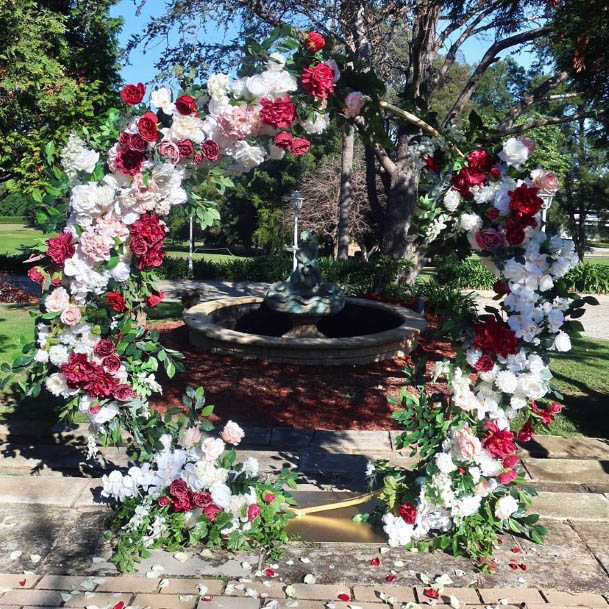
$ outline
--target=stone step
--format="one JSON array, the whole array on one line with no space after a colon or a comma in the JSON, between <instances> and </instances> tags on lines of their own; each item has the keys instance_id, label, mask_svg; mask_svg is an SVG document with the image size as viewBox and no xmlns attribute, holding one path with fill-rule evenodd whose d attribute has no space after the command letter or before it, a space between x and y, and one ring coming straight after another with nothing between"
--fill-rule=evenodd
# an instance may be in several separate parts
<instances>
[{"instance_id":1,"label":"stone step","mask_svg":"<svg viewBox=\"0 0 609 609\"><path fill-rule=\"evenodd\" d=\"M529 457L551 459L609 459L609 440L597 438L573 437L566 438L561 436L541 435L537 435L532 441L521 446L519 450L522 457Z\"/></svg>"},{"instance_id":2,"label":"stone step","mask_svg":"<svg viewBox=\"0 0 609 609\"><path fill-rule=\"evenodd\" d=\"M522 462L533 482L560 484L574 484L581 485L596 492L609 492L609 460L581 459L551 459L523 458Z\"/></svg>"}]
</instances>

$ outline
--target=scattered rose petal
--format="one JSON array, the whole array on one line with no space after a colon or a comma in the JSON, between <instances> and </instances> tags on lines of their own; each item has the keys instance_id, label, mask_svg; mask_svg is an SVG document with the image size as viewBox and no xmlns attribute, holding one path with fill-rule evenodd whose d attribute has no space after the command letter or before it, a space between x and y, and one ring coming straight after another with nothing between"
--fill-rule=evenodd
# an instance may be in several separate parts
<instances>
[{"instance_id":1,"label":"scattered rose petal","mask_svg":"<svg viewBox=\"0 0 609 609\"><path fill-rule=\"evenodd\" d=\"M213 557L213 553L207 548L206 548L202 550L199 555L204 558L211 558Z\"/></svg>"},{"instance_id":2,"label":"scattered rose petal","mask_svg":"<svg viewBox=\"0 0 609 609\"><path fill-rule=\"evenodd\" d=\"M268 568L264 570L264 575L267 577L275 577L275 571L273 571L273 569Z\"/></svg>"},{"instance_id":3,"label":"scattered rose petal","mask_svg":"<svg viewBox=\"0 0 609 609\"><path fill-rule=\"evenodd\" d=\"M518 565L517 564L512 562L513 563L509 563L509 567L514 570L516 570L518 569Z\"/></svg>"},{"instance_id":4,"label":"scattered rose petal","mask_svg":"<svg viewBox=\"0 0 609 609\"><path fill-rule=\"evenodd\" d=\"M251 571L252 569L252 565L248 562L245 561L241 563L241 567L246 571Z\"/></svg>"},{"instance_id":5,"label":"scattered rose petal","mask_svg":"<svg viewBox=\"0 0 609 609\"><path fill-rule=\"evenodd\" d=\"M379 557L376 557L371 560L371 566L376 567L380 566L381 562Z\"/></svg>"},{"instance_id":6,"label":"scattered rose petal","mask_svg":"<svg viewBox=\"0 0 609 609\"><path fill-rule=\"evenodd\" d=\"M387 583L391 583L395 581L397 577L395 574L391 574L386 577L386 581Z\"/></svg>"},{"instance_id":7,"label":"scattered rose petal","mask_svg":"<svg viewBox=\"0 0 609 609\"><path fill-rule=\"evenodd\" d=\"M518 547L513 547L512 549L511 547L511 552L514 553L520 553L521 551L522 550Z\"/></svg>"},{"instance_id":8,"label":"scattered rose petal","mask_svg":"<svg viewBox=\"0 0 609 609\"><path fill-rule=\"evenodd\" d=\"M105 583L106 579L105 577L95 577L91 580L96 584L100 585L104 583Z\"/></svg>"},{"instance_id":9,"label":"scattered rose petal","mask_svg":"<svg viewBox=\"0 0 609 609\"><path fill-rule=\"evenodd\" d=\"M209 596L204 596L203 598L202 596L200 600L204 602L211 602L213 599L213 597Z\"/></svg>"},{"instance_id":10,"label":"scattered rose petal","mask_svg":"<svg viewBox=\"0 0 609 609\"><path fill-rule=\"evenodd\" d=\"M175 552L173 556L176 560L182 563L185 563L188 559L189 558L187 554L183 552Z\"/></svg>"},{"instance_id":11,"label":"scattered rose petal","mask_svg":"<svg viewBox=\"0 0 609 609\"><path fill-rule=\"evenodd\" d=\"M85 590L91 591L95 588L95 584L90 580L86 580L82 582L81 581L80 587Z\"/></svg>"},{"instance_id":12,"label":"scattered rose petal","mask_svg":"<svg viewBox=\"0 0 609 609\"><path fill-rule=\"evenodd\" d=\"M383 554L384 554L390 551L390 548L386 547L382 547L381 549L380 547L380 553Z\"/></svg>"},{"instance_id":13,"label":"scattered rose petal","mask_svg":"<svg viewBox=\"0 0 609 609\"><path fill-rule=\"evenodd\" d=\"M519 566L521 570L526 571L527 569L527 565L524 563L520 563Z\"/></svg>"},{"instance_id":14,"label":"scattered rose petal","mask_svg":"<svg viewBox=\"0 0 609 609\"><path fill-rule=\"evenodd\" d=\"M430 584L430 580L428 576L424 573L420 573L419 572L418 577L423 584L426 585Z\"/></svg>"},{"instance_id":15,"label":"scattered rose petal","mask_svg":"<svg viewBox=\"0 0 609 609\"><path fill-rule=\"evenodd\" d=\"M279 609L279 605L277 600L270 600L262 607L265 609Z\"/></svg>"},{"instance_id":16,"label":"scattered rose petal","mask_svg":"<svg viewBox=\"0 0 609 609\"><path fill-rule=\"evenodd\" d=\"M206 595L208 591L208 587L203 584L199 584L196 586L198 591L199 595L204 596Z\"/></svg>"},{"instance_id":17,"label":"scattered rose petal","mask_svg":"<svg viewBox=\"0 0 609 609\"><path fill-rule=\"evenodd\" d=\"M294 563L294 561L290 559L291 560L287 560L286 563L288 565L293 565Z\"/></svg>"},{"instance_id":18,"label":"scattered rose petal","mask_svg":"<svg viewBox=\"0 0 609 609\"><path fill-rule=\"evenodd\" d=\"M450 607L453 609L461 609L461 604L458 598L453 595L450 595L449 598Z\"/></svg>"},{"instance_id":19,"label":"scattered rose petal","mask_svg":"<svg viewBox=\"0 0 609 609\"><path fill-rule=\"evenodd\" d=\"M300 561L305 564L309 564L311 562L309 558L307 557L302 557L301 556Z\"/></svg>"},{"instance_id":20,"label":"scattered rose petal","mask_svg":"<svg viewBox=\"0 0 609 609\"><path fill-rule=\"evenodd\" d=\"M304 583L312 585L316 583L316 579L314 575L312 574L306 574L303 580L305 582Z\"/></svg>"},{"instance_id":21,"label":"scattered rose petal","mask_svg":"<svg viewBox=\"0 0 609 609\"><path fill-rule=\"evenodd\" d=\"M235 588L235 585L233 584L227 584L226 588L225 589L225 593L226 595L230 595L234 592Z\"/></svg>"},{"instance_id":22,"label":"scattered rose petal","mask_svg":"<svg viewBox=\"0 0 609 609\"><path fill-rule=\"evenodd\" d=\"M291 599L286 602L286 607L290 608L297 607L299 603L298 602L298 601Z\"/></svg>"},{"instance_id":23,"label":"scattered rose petal","mask_svg":"<svg viewBox=\"0 0 609 609\"><path fill-rule=\"evenodd\" d=\"M285 593L288 598L294 597L296 593L296 591L293 585L288 585L284 590Z\"/></svg>"},{"instance_id":24,"label":"scattered rose petal","mask_svg":"<svg viewBox=\"0 0 609 609\"><path fill-rule=\"evenodd\" d=\"M30 554L30 559L32 563L36 564L41 561L41 556L37 554Z\"/></svg>"},{"instance_id":25,"label":"scattered rose petal","mask_svg":"<svg viewBox=\"0 0 609 609\"><path fill-rule=\"evenodd\" d=\"M395 567L399 568L403 567L405 563L401 560L395 560L393 563Z\"/></svg>"},{"instance_id":26,"label":"scattered rose petal","mask_svg":"<svg viewBox=\"0 0 609 609\"><path fill-rule=\"evenodd\" d=\"M464 571L459 569L455 569L455 575L458 577L462 577L466 574L465 573Z\"/></svg>"},{"instance_id":27,"label":"scattered rose petal","mask_svg":"<svg viewBox=\"0 0 609 609\"><path fill-rule=\"evenodd\" d=\"M247 597L258 598L258 592L256 589L252 588L246 588L245 591L245 596Z\"/></svg>"},{"instance_id":28,"label":"scattered rose petal","mask_svg":"<svg viewBox=\"0 0 609 609\"><path fill-rule=\"evenodd\" d=\"M526 583L526 581L524 577L519 577L518 580L519 583Z\"/></svg>"},{"instance_id":29,"label":"scattered rose petal","mask_svg":"<svg viewBox=\"0 0 609 609\"><path fill-rule=\"evenodd\" d=\"M179 595L179 597L178 597L181 602L187 602L193 600L194 596L192 594L188 594L186 595Z\"/></svg>"},{"instance_id":30,"label":"scattered rose petal","mask_svg":"<svg viewBox=\"0 0 609 609\"><path fill-rule=\"evenodd\" d=\"M90 591L86 591L84 594L84 597L87 599L91 598L96 595L95 594L95 593Z\"/></svg>"},{"instance_id":31,"label":"scattered rose petal","mask_svg":"<svg viewBox=\"0 0 609 609\"><path fill-rule=\"evenodd\" d=\"M28 580L24 579L18 582L21 587L24 587L26 585L26 581Z\"/></svg>"},{"instance_id":32,"label":"scattered rose petal","mask_svg":"<svg viewBox=\"0 0 609 609\"><path fill-rule=\"evenodd\" d=\"M164 578L160 580L158 584L157 589L160 590L168 586L169 584L169 579L165 578Z\"/></svg>"},{"instance_id":33,"label":"scattered rose petal","mask_svg":"<svg viewBox=\"0 0 609 609\"><path fill-rule=\"evenodd\" d=\"M17 560L22 554L22 552L18 550L14 550L16 551L11 552L9 556L10 559L13 560Z\"/></svg>"},{"instance_id":34,"label":"scattered rose petal","mask_svg":"<svg viewBox=\"0 0 609 609\"><path fill-rule=\"evenodd\" d=\"M339 594L337 598L340 600L344 602L346 602L350 600L350 596L347 594L341 593L343 594Z\"/></svg>"},{"instance_id":35,"label":"scattered rose petal","mask_svg":"<svg viewBox=\"0 0 609 609\"><path fill-rule=\"evenodd\" d=\"M431 599L438 599L440 595L438 591L432 588L427 588L423 590L423 595Z\"/></svg>"},{"instance_id":36,"label":"scattered rose petal","mask_svg":"<svg viewBox=\"0 0 609 609\"><path fill-rule=\"evenodd\" d=\"M453 581L447 574L443 574L435 578L435 583L440 585L441 586L447 586L452 585Z\"/></svg>"},{"instance_id":37,"label":"scattered rose petal","mask_svg":"<svg viewBox=\"0 0 609 609\"><path fill-rule=\"evenodd\" d=\"M67 602L71 600L72 599L72 595L71 594L62 592L60 594L63 602Z\"/></svg>"}]
</instances>

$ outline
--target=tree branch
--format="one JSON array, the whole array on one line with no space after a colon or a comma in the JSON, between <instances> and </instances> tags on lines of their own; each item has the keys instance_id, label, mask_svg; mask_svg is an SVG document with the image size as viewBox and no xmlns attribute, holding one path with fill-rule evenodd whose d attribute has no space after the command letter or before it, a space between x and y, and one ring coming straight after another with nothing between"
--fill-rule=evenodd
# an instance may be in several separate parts
<instances>
[{"instance_id":1,"label":"tree branch","mask_svg":"<svg viewBox=\"0 0 609 609\"><path fill-rule=\"evenodd\" d=\"M596 118L609 113L609 110L605 110L600 112L594 111L585 111L562 117L550 117L533 121L520 125L511 128L497 133L490 139L497 140L509 135L517 135L531 129L541 127L566 123L581 119L592 118Z\"/></svg>"},{"instance_id":2,"label":"tree branch","mask_svg":"<svg viewBox=\"0 0 609 609\"><path fill-rule=\"evenodd\" d=\"M498 130L508 129L513 126L514 122L532 105L544 99L548 92L566 80L569 75L565 70L550 77L538 86L528 95L523 98L519 103L514 105L499 125Z\"/></svg>"},{"instance_id":3,"label":"tree branch","mask_svg":"<svg viewBox=\"0 0 609 609\"><path fill-rule=\"evenodd\" d=\"M377 143L372 143L370 144L373 149L376 156L384 170L390 175L392 175L397 171L397 167L384 148ZM354 123L358 129L365 137L367 142L369 139L366 132L366 124L363 117L359 116L354 119Z\"/></svg>"},{"instance_id":4,"label":"tree branch","mask_svg":"<svg viewBox=\"0 0 609 609\"><path fill-rule=\"evenodd\" d=\"M483 75L490 66L498 60L497 55L502 51L510 47L534 40L544 35L549 32L549 28L545 27L541 27L517 34L496 42L487 50L481 61L473 72L459 96L445 118L443 123L446 125L462 112L463 108L471 97Z\"/></svg>"}]
</instances>

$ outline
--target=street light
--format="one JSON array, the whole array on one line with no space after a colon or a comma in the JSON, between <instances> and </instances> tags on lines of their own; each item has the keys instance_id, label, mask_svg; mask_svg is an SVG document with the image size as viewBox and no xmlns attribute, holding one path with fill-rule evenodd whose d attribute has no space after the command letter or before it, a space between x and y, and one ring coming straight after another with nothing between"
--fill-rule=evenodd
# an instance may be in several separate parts
<instances>
[{"instance_id":1,"label":"street light","mask_svg":"<svg viewBox=\"0 0 609 609\"><path fill-rule=\"evenodd\" d=\"M298 220L299 214L304 198L299 191L293 191L290 197L290 201L294 214L294 224L293 247L293 270L295 270L297 266L296 253L298 245Z\"/></svg>"},{"instance_id":2,"label":"street light","mask_svg":"<svg viewBox=\"0 0 609 609\"><path fill-rule=\"evenodd\" d=\"M542 200L543 202L541 210L541 222L544 226L546 223L547 212L551 205L555 194L551 192L551 194L541 192L537 194Z\"/></svg>"}]
</instances>

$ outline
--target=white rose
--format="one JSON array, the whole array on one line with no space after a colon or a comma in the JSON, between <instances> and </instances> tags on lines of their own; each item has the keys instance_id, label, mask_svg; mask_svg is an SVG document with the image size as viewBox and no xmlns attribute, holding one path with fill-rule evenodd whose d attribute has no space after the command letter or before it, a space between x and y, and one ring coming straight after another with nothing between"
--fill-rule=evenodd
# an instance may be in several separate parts
<instances>
[{"instance_id":1,"label":"white rose","mask_svg":"<svg viewBox=\"0 0 609 609\"><path fill-rule=\"evenodd\" d=\"M459 193L453 189L448 190L443 199L444 206L450 213L454 213L458 208L461 202L461 197Z\"/></svg>"},{"instance_id":2,"label":"white rose","mask_svg":"<svg viewBox=\"0 0 609 609\"><path fill-rule=\"evenodd\" d=\"M259 464L258 460L253 457L247 457L243 463L243 471L247 477L253 478L258 476L259 470Z\"/></svg>"},{"instance_id":3,"label":"white rose","mask_svg":"<svg viewBox=\"0 0 609 609\"><path fill-rule=\"evenodd\" d=\"M117 404L113 402L100 408L97 412L93 413L89 412L88 415L92 423L99 426L103 425L114 418L119 413L119 409Z\"/></svg>"},{"instance_id":4,"label":"white rose","mask_svg":"<svg viewBox=\"0 0 609 609\"><path fill-rule=\"evenodd\" d=\"M49 354L46 350L42 349L38 349L34 357L34 361L41 363L45 363L49 361Z\"/></svg>"},{"instance_id":5,"label":"white rose","mask_svg":"<svg viewBox=\"0 0 609 609\"><path fill-rule=\"evenodd\" d=\"M496 376L495 383L498 389L504 393L513 393L516 389L518 381L516 376L512 371L504 370L499 372Z\"/></svg>"},{"instance_id":6,"label":"white rose","mask_svg":"<svg viewBox=\"0 0 609 609\"><path fill-rule=\"evenodd\" d=\"M225 445L222 439L216 438L206 438L201 445L201 450L205 459L206 460L211 462L216 460L223 452L225 448Z\"/></svg>"},{"instance_id":7,"label":"white rose","mask_svg":"<svg viewBox=\"0 0 609 609\"><path fill-rule=\"evenodd\" d=\"M197 144L203 143L207 138L203 120L198 117L191 114L192 115L178 115L174 116L170 133L172 139L176 141L188 139Z\"/></svg>"},{"instance_id":8,"label":"white rose","mask_svg":"<svg viewBox=\"0 0 609 609\"><path fill-rule=\"evenodd\" d=\"M521 375L518 379L518 393L532 400L540 400L546 393L546 387L539 377L531 373Z\"/></svg>"},{"instance_id":9,"label":"white rose","mask_svg":"<svg viewBox=\"0 0 609 609\"><path fill-rule=\"evenodd\" d=\"M217 102L220 102L227 97L227 91L229 80L229 76L225 74L220 73L212 75L208 80L207 85L208 92L212 99Z\"/></svg>"},{"instance_id":10,"label":"white rose","mask_svg":"<svg viewBox=\"0 0 609 609\"><path fill-rule=\"evenodd\" d=\"M265 155L266 153L263 147L259 146L253 146L249 144L244 140L240 140L235 143L232 154L233 158L243 167L245 171L248 171L260 164L264 161Z\"/></svg>"},{"instance_id":11,"label":"white rose","mask_svg":"<svg viewBox=\"0 0 609 609\"><path fill-rule=\"evenodd\" d=\"M295 92L298 88L298 83L296 77L290 73L284 70L278 72L274 71L273 74L276 75L273 81L273 92L276 97L283 97L286 93Z\"/></svg>"},{"instance_id":12,"label":"white rose","mask_svg":"<svg viewBox=\"0 0 609 609\"><path fill-rule=\"evenodd\" d=\"M70 199L70 206L77 214L96 215L98 211L98 188L96 183L92 182L77 185L72 188Z\"/></svg>"},{"instance_id":13,"label":"white rose","mask_svg":"<svg viewBox=\"0 0 609 609\"><path fill-rule=\"evenodd\" d=\"M553 309L547 313L547 320L549 324L558 328L563 324L564 320L564 316L563 312L558 309Z\"/></svg>"},{"instance_id":14,"label":"white rose","mask_svg":"<svg viewBox=\"0 0 609 609\"><path fill-rule=\"evenodd\" d=\"M502 151L499 153L499 157L508 164L518 168L529 159L529 148L521 140L514 138L509 138L504 144Z\"/></svg>"},{"instance_id":15,"label":"white rose","mask_svg":"<svg viewBox=\"0 0 609 609\"><path fill-rule=\"evenodd\" d=\"M47 297L45 301L45 306L48 312L61 312L69 306L70 302L69 296L66 290L62 287L58 287L50 293Z\"/></svg>"},{"instance_id":16,"label":"white rose","mask_svg":"<svg viewBox=\"0 0 609 609\"><path fill-rule=\"evenodd\" d=\"M69 390L66 380L65 376L60 373L54 373L47 377L45 384L46 389L53 395L58 396L62 396L66 395Z\"/></svg>"},{"instance_id":17,"label":"white rose","mask_svg":"<svg viewBox=\"0 0 609 609\"><path fill-rule=\"evenodd\" d=\"M260 98L268 97L271 90L271 82L267 79L261 74L256 74L256 75L249 77L246 82L247 88L250 93L253 97Z\"/></svg>"},{"instance_id":18,"label":"white rose","mask_svg":"<svg viewBox=\"0 0 609 609\"><path fill-rule=\"evenodd\" d=\"M241 99L247 96L247 78L240 78L231 82L229 86L231 92L236 99Z\"/></svg>"},{"instance_id":19,"label":"white rose","mask_svg":"<svg viewBox=\"0 0 609 609\"><path fill-rule=\"evenodd\" d=\"M213 502L219 507L225 510L229 508L231 501L232 497L232 493L230 489L226 484L220 482L216 482L212 484L209 490L212 497Z\"/></svg>"},{"instance_id":20,"label":"white rose","mask_svg":"<svg viewBox=\"0 0 609 609\"><path fill-rule=\"evenodd\" d=\"M562 352L566 352L571 350L571 343L569 335L562 331L556 335L553 346L556 351Z\"/></svg>"},{"instance_id":21,"label":"white rose","mask_svg":"<svg viewBox=\"0 0 609 609\"><path fill-rule=\"evenodd\" d=\"M546 291L550 290L555 285L551 276L546 274L542 276L539 280L539 290L543 292Z\"/></svg>"},{"instance_id":22,"label":"white rose","mask_svg":"<svg viewBox=\"0 0 609 609\"><path fill-rule=\"evenodd\" d=\"M321 114L314 111L306 120L302 122L302 126L307 134L317 134L321 133L326 130L329 124L329 118L327 114Z\"/></svg>"},{"instance_id":23,"label":"white rose","mask_svg":"<svg viewBox=\"0 0 609 609\"><path fill-rule=\"evenodd\" d=\"M482 221L480 217L476 214L472 213L465 213L460 216L460 225L461 229L467 232L479 229L482 225Z\"/></svg>"},{"instance_id":24,"label":"white rose","mask_svg":"<svg viewBox=\"0 0 609 609\"><path fill-rule=\"evenodd\" d=\"M152 104L158 108L161 108L164 113L168 115L172 114L175 108L174 102L173 104L172 99L172 95L171 91L167 88L163 87L156 90L151 93L150 99Z\"/></svg>"},{"instance_id":25,"label":"white rose","mask_svg":"<svg viewBox=\"0 0 609 609\"><path fill-rule=\"evenodd\" d=\"M444 474L448 474L457 469L457 467L454 463L449 453L438 453L435 457L436 464L439 470Z\"/></svg>"},{"instance_id":26,"label":"white rose","mask_svg":"<svg viewBox=\"0 0 609 609\"><path fill-rule=\"evenodd\" d=\"M285 56L278 52L274 52L269 55L269 58L266 64L267 69L273 71L278 71L283 70L287 60Z\"/></svg>"},{"instance_id":27,"label":"white rose","mask_svg":"<svg viewBox=\"0 0 609 609\"><path fill-rule=\"evenodd\" d=\"M506 495L498 499L495 508L495 517L501 520L506 520L514 513L518 510L519 506L517 501L510 495Z\"/></svg>"},{"instance_id":28,"label":"white rose","mask_svg":"<svg viewBox=\"0 0 609 609\"><path fill-rule=\"evenodd\" d=\"M111 274L114 279L119 282L124 282L128 280L130 276L130 265L125 262L121 261L111 270Z\"/></svg>"}]
</instances>

